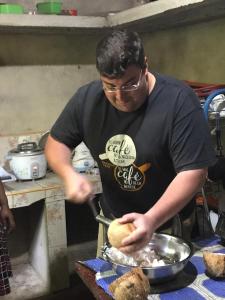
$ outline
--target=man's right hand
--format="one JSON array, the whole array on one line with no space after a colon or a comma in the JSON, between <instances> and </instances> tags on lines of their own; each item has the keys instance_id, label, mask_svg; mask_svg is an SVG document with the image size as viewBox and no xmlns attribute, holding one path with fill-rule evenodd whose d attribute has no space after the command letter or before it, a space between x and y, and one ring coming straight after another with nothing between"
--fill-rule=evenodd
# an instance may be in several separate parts
<instances>
[{"instance_id":1,"label":"man's right hand","mask_svg":"<svg viewBox=\"0 0 225 300\"><path fill-rule=\"evenodd\" d=\"M71 149L64 144L56 140L49 134L45 147L45 154L49 164L54 172L59 175L62 179L65 187L65 191L67 199L75 203L82 203L86 201L93 196L93 188L91 182L84 176L76 172L73 167L71 163Z\"/></svg>"},{"instance_id":2,"label":"man's right hand","mask_svg":"<svg viewBox=\"0 0 225 300\"><path fill-rule=\"evenodd\" d=\"M75 203L83 203L93 196L93 187L91 183L87 178L86 176L80 174L75 172L71 172L70 175L65 178L64 179L65 190L67 199Z\"/></svg>"}]
</instances>

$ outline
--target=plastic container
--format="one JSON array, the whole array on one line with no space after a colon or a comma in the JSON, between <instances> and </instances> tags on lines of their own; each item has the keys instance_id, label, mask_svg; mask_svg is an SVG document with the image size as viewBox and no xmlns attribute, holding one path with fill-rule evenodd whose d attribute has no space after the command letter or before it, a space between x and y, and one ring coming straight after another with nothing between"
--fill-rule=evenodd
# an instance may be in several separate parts
<instances>
[{"instance_id":1,"label":"plastic container","mask_svg":"<svg viewBox=\"0 0 225 300\"><path fill-rule=\"evenodd\" d=\"M37 13L40 14L60 14L61 12L62 3L60 2L41 2L36 4L37 9Z\"/></svg>"},{"instance_id":2,"label":"plastic container","mask_svg":"<svg viewBox=\"0 0 225 300\"><path fill-rule=\"evenodd\" d=\"M0 4L0 14L22 14L24 13L24 9L22 5L16 4Z\"/></svg>"},{"instance_id":3,"label":"plastic container","mask_svg":"<svg viewBox=\"0 0 225 300\"><path fill-rule=\"evenodd\" d=\"M72 164L75 170L80 173L84 173L88 172L92 169L94 168L94 164L95 164L93 157L92 157L90 152L86 145L82 142L75 148L74 155L72 160Z\"/></svg>"}]
</instances>

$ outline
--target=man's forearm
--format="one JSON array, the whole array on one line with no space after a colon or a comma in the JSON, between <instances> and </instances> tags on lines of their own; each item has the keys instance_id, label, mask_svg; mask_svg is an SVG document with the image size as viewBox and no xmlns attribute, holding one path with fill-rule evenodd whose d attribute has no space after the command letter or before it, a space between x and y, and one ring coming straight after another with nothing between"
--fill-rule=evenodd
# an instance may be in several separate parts
<instances>
[{"instance_id":1,"label":"man's forearm","mask_svg":"<svg viewBox=\"0 0 225 300\"><path fill-rule=\"evenodd\" d=\"M155 230L175 215L187 204L200 189L204 183L206 177L207 171L206 169L201 169L197 170L193 170L180 172L174 179L168 187L162 196L157 202L146 214L148 216L152 219L152 221L155 226Z\"/></svg>"},{"instance_id":2,"label":"man's forearm","mask_svg":"<svg viewBox=\"0 0 225 300\"><path fill-rule=\"evenodd\" d=\"M69 173L73 172L73 168L71 162L71 150L65 145L55 140L50 136L49 137L46 144L45 150L45 154L48 161L48 163L55 173L56 172L60 177L65 178Z\"/></svg>"}]
</instances>

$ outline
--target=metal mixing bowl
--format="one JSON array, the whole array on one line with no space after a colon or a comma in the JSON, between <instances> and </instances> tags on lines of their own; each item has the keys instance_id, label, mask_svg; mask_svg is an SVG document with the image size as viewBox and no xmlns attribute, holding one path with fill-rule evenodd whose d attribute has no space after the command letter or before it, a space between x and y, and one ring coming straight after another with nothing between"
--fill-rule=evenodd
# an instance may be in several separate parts
<instances>
[{"instance_id":1,"label":"metal mixing bowl","mask_svg":"<svg viewBox=\"0 0 225 300\"><path fill-rule=\"evenodd\" d=\"M180 238L166 234L155 233L149 244L150 247L166 262L166 266L148 267L141 267L143 271L149 279L151 284L158 283L169 280L175 277L185 266L193 253L193 248L192 244ZM108 249L110 249L110 246L105 246L103 253L103 258L109 262L111 262L114 269L119 276L131 270L134 266L123 264L117 262L110 257Z\"/></svg>"}]
</instances>

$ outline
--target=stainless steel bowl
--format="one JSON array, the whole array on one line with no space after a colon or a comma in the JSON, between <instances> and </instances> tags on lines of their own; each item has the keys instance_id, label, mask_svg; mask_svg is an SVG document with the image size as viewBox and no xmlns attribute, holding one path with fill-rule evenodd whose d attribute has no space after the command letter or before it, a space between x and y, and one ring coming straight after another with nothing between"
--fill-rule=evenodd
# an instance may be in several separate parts
<instances>
[{"instance_id":1,"label":"stainless steel bowl","mask_svg":"<svg viewBox=\"0 0 225 300\"><path fill-rule=\"evenodd\" d=\"M155 250L156 254L158 254L161 258L165 260L166 264L165 266L149 267L141 267L143 271L149 279L151 284L158 283L166 281L171 279L175 277L178 273L182 271L185 266L193 253L193 249L192 244L180 238L166 234L155 233L149 244L151 248ZM111 262L114 269L119 276L131 270L133 266L119 263L114 260L110 257L108 249L111 249L107 245L103 251L103 258L109 262Z\"/></svg>"}]
</instances>

